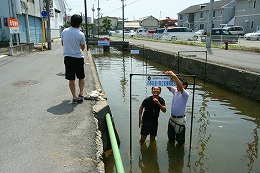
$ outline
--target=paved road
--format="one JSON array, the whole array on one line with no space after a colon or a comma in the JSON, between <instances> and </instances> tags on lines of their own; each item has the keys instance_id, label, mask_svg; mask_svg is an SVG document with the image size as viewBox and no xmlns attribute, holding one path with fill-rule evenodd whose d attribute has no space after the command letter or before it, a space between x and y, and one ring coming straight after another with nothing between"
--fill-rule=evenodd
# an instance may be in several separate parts
<instances>
[{"instance_id":1,"label":"paved road","mask_svg":"<svg viewBox=\"0 0 260 173\"><path fill-rule=\"evenodd\" d=\"M0 58L0 103L1 107L0 118L0 173L40 173L93 172L98 172L98 162L97 157L100 147L97 143L97 125L93 115L93 109L94 101L85 101L81 104L76 105L70 104L71 95L68 87L68 83L64 78L64 68L62 52L62 46L59 44L53 44L52 50L48 51L31 53L18 56L7 56ZM92 91L93 87L90 63L86 63L86 92Z\"/></svg>"},{"instance_id":2,"label":"paved road","mask_svg":"<svg viewBox=\"0 0 260 173\"><path fill-rule=\"evenodd\" d=\"M208 62L213 62L211 63L219 64L230 67L243 70L244 71L260 74L260 53L258 53L247 51L227 50L216 48L212 48L208 49L204 47L191 46L167 43L156 42L139 40L131 39L127 39L126 37L125 41L129 41L131 43L129 44L138 45L143 45L152 49L158 50L160 51L172 53L176 53L176 54L180 51L207 51L208 57ZM205 54L199 54L196 56L196 60L197 59L205 60ZM123 40L121 39L115 38L111 38L111 40Z\"/></svg>"}]
</instances>

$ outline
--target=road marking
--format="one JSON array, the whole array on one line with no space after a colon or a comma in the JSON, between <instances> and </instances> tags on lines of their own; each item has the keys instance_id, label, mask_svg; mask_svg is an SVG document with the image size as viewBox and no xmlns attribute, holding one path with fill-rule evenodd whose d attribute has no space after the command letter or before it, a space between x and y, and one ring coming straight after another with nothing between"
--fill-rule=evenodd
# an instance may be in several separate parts
<instances>
[{"instance_id":1,"label":"road marking","mask_svg":"<svg viewBox=\"0 0 260 173\"><path fill-rule=\"evenodd\" d=\"M4 57L9 55L0 55L0 58L3 58Z\"/></svg>"}]
</instances>

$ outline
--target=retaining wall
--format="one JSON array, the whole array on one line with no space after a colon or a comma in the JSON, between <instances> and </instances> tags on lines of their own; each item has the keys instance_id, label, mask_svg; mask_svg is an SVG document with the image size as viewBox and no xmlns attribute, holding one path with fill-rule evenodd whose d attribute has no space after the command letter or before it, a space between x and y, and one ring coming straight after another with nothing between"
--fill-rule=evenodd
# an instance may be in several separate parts
<instances>
[{"instance_id":1,"label":"retaining wall","mask_svg":"<svg viewBox=\"0 0 260 173\"><path fill-rule=\"evenodd\" d=\"M16 55L27 52L32 52L34 48L34 43L26 43L24 44L16 45L8 48L9 50L9 55L11 56Z\"/></svg>"},{"instance_id":2,"label":"retaining wall","mask_svg":"<svg viewBox=\"0 0 260 173\"><path fill-rule=\"evenodd\" d=\"M101 133L102 142L103 146L103 150L104 152L108 151L112 149L111 142L109 137L109 133L107 128L106 119L106 114L109 113L110 113L112 121L112 123L114 127L115 134L117 139L118 145L120 144L120 139L114 123L113 116L111 115L113 115L108 104L106 100L100 100L96 102L96 103L93 107L93 113L98 122L98 129ZM92 56L91 51L88 52L88 57L91 69L92 76L94 85L96 85L94 87L97 91L101 91L102 94L104 94L103 98L106 98L105 93L105 92L100 81L94 60Z\"/></svg>"},{"instance_id":3,"label":"retaining wall","mask_svg":"<svg viewBox=\"0 0 260 173\"><path fill-rule=\"evenodd\" d=\"M210 63L212 62L207 62L205 68L205 62L191 57L186 57L180 56L178 58L178 54L175 54L167 52L163 52L156 50L154 50L147 48L140 47L140 55L148 59L156 62L168 67L176 72L178 68L178 59L179 59L179 68L181 73L188 74L193 74L207 82L220 86L239 94L250 98L256 101L260 102L260 76L259 74L247 72L239 69L232 68L218 64ZM139 46L130 45L137 48ZM206 74L204 73L206 69Z\"/></svg>"}]
</instances>

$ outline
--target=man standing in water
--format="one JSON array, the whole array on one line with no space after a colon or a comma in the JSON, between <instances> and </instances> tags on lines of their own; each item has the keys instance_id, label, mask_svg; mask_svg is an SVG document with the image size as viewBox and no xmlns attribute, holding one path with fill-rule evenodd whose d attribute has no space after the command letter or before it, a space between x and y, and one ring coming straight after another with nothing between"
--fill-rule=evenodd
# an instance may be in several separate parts
<instances>
[{"instance_id":1,"label":"man standing in water","mask_svg":"<svg viewBox=\"0 0 260 173\"><path fill-rule=\"evenodd\" d=\"M185 126L187 121L185 116L186 106L188 100L189 94L186 90L188 86L188 84L187 80L178 78L175 73L171 71L167 71L164 73L170 75L171 79L172 80L176 82L177 88L175 87L166 87L170 90L169 91L173 93L172 103L171 110L171 115L169 119L168 128L168 137L169 141L171 141L175 142L175 140L180 144L186 143L185 142L185 131L186 127Z\"/></svg>"},{"instance_id":2,"label":"man standing in water","mask_svg":"<svg viewBox=\"0 0 260 173\"><path fill-rule=\"evenodd\" d=\"M144 99L139 109L139 129L141 125L141 135L140 144L142 144L145 142L147 135L150 135L150 142L151 142L155 141L155 137L157 136L158 123L158 119L160 111L161 111L165 113L166 112L166 108L164 99L163 98L159 96L161 92L161 87L155 86L153 87L152 88L152 96L148 97L149 98ZM144 112L143 114L143 110L145 108Z\"/></svg>"},{"instance_id":3,"label":"man standing in water","mask_svg":"<svg viewBox=\"0 0 260 173\"><path fill-rule=\"evenodd\" d=\"M82 22L82 18L80 15L74 14L71 18L71 26L68 28L64 29L61 35L61 39L63 48L64 55L65 73L65 78L70 81L69 82L69 87L72 94L72 104L76 104L83 101L83 91L85 83L84 60L81 50L84 51L85 49L85 35L79 29L80 26ZM75 76L79 79L78 83L79 87L79 93L77 97L76 91L75 80Z\"/></svg>"}]
</instances>

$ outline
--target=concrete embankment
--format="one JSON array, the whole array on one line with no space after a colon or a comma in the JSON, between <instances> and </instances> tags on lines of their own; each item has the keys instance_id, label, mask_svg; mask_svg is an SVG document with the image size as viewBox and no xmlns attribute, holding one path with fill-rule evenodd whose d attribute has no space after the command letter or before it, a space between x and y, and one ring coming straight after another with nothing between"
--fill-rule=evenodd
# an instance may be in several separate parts
<instances>
[{"instance_id":1,"label":"concrete embankment","mask_svg":"<svg viewBox=\"0 0 260 173\"><path fill-rule=\"evenodd\" d=\"M90 99L94 99L98 101L93 106L93 113L96 119L97 119L98 129L101 134L101 138L98 138L97 137L97 142L102 144L103 148L99 152L103 154L103 157L106 157L104 153L104 152L108 151L112 149L111 143L109 137L109 133L107 128L106 119L106 115L108 112L111 116L112 124L114 127L114 129L116 137L118 143L120 143L120 141L114 122L111 110L106 100L106 96L98 76L97 70L90 50L88 53L87 61L86 59L85 62L89 63L90 67L91 68L87 71L91 71L91 75L89 75L87 80L94 85L93 88L94 88L99 92L99 96L94 98L91 98L91 94L90 92L86 97L90 97ZM98 166L101 172L105 171L104 165L100 163ZM90 81L91 78L91 82Z\"/></svg>"},{"instance_id":2,"label":"concrete embankment","mask_svg":"<svg viewBox=\"0 0 260 173\"><path fill-rule=\"evenodd\" d=\"M238 68L230 67L212 62L207 62L205 65L205 60L198 59L189 57L184 55L179 55L179 58L177 53L172 52L168 52L157 50L152 49L145 47L140 47L140 55L141 55L148 59L156 62L175 70L179 67L180 73L189 74L193 74L207 82L218 85L239 94L250 98L256 101L260 102L260 75L257 73L239 69ZM137 47L139 46L132 45L131 46Z\"/></svg>"}]
</instances>

